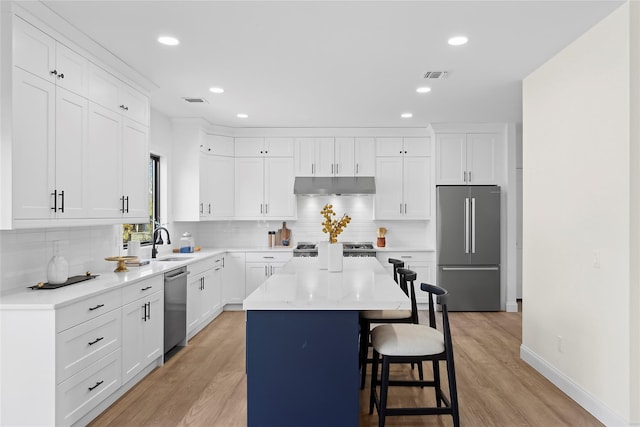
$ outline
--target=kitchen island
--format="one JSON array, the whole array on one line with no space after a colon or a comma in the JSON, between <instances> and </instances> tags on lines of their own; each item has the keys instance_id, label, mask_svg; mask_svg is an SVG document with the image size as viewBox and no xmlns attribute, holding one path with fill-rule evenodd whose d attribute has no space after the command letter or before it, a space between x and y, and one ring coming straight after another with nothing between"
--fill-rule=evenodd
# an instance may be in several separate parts
<instances>
[{"instance_id":1,"label":"kitchen island","mask_svg":"<svg viewBox=\"0 0 640 427\"><path fill-rule=\"evenodd\" d=\"M244 300L243 307L247 313L246 340L248 426L357 426L359 421L358 319L360 310L410 310L410 301L376 258L343 258L343 272L333 272L320 269L315 258L293 258L279 273L272 276Z\"/></svg>"}]
</instances>

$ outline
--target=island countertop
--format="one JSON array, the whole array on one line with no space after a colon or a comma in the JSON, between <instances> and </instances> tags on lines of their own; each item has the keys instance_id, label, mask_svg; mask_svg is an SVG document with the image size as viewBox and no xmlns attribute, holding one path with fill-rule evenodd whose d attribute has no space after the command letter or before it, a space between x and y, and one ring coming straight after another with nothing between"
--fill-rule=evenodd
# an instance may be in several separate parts
<instances>
[{"instance_id":1,"label":"island countertop","mask_svg":"<svg viewBox=\"0 0 640 427\"><path fill-rule=\"evenodd\" d=\"M316 257L298 257L292 259L279 271L268 279L243 301L243 310L410 310L410 300L376 258L370 257L347 257L343 259L343 272L330 272L319 268Z\"/></svg>"}]
</instances>

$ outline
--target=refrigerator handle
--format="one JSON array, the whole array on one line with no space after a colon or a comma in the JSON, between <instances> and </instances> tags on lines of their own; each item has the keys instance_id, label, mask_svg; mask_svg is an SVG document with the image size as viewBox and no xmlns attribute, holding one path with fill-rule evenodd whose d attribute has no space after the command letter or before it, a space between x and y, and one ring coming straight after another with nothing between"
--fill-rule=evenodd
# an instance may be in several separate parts
<instances>
[{"instance_id":1,"label":"refrigerator handle","mask_svg":"<svg viewBox=\"0 0 640 427\"><path fill-rule=\"evenodd\" d=\"M470 233L469 226L469 198L465 198L464 211L464 247L465 253L469 253L469 231Z\"/></svg>"},{"instance_id":2,"label":"refrigerator handle","mask_svg":"<svg viewBox=\"0 0 640 427\"><path fill-rule=\"evenodd\" d=\"M475 198L471 198L471 253L475 253L476 251L476 244L475 246L476 240L476 215L475 202Z\"/></svg>"}]
</instances>

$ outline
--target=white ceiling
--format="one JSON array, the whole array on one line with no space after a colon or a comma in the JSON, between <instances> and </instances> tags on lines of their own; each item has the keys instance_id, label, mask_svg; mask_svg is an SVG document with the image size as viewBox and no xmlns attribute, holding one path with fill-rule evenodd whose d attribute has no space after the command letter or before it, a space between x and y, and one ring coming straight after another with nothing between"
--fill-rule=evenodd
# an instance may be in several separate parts
<instances>
[{"instance_id":1,"label":"white ceiling","mask_svg":"<svg viewBox=\"0 0 640 427\"><path fill-rule=\"evenodd\" d=\"M214 1L44 1L45 5L126 63L157 86L151 93L152 107L171 117L201 117L213 124L236 127L421 127L433 122L521 122L521 80L617 7L621 1L573 1L327 1L323 2L289 1L230 2ZM161 34L173 35L182 41L178 48L158 45L156 39ZM470 40L466 46L454 47L447 45L448 36L466 34ZM445 80L423 80L424 72L433 70L450 72ZM187 104L182 97L204 97L209 104ZM222 86L226 92L218 96L207 91L210 86ZM425 83L433 90L420 96L414 90ZM413 119L400 119L402 112L413 112ZM236 113L248 113L249 119L237 119Z\"/></svg>"}]
</instances>

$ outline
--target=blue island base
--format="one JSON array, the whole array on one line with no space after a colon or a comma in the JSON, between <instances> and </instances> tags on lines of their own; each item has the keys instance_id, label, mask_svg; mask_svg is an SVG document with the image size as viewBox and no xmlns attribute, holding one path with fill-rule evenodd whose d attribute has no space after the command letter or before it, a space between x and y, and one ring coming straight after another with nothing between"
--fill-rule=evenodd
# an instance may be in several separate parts
<instances>
[{"instance_id":1,"label":"blue island base","mask_svg":"<svg viewBox=\"0 0 640 427\"><path fill-rule=\"evenodd\" d=\"M247 312L246 335L248 427L325 426L358 426L359 420L358 311L273 311L251 310Z\"/></svg>"}]
</instances>

